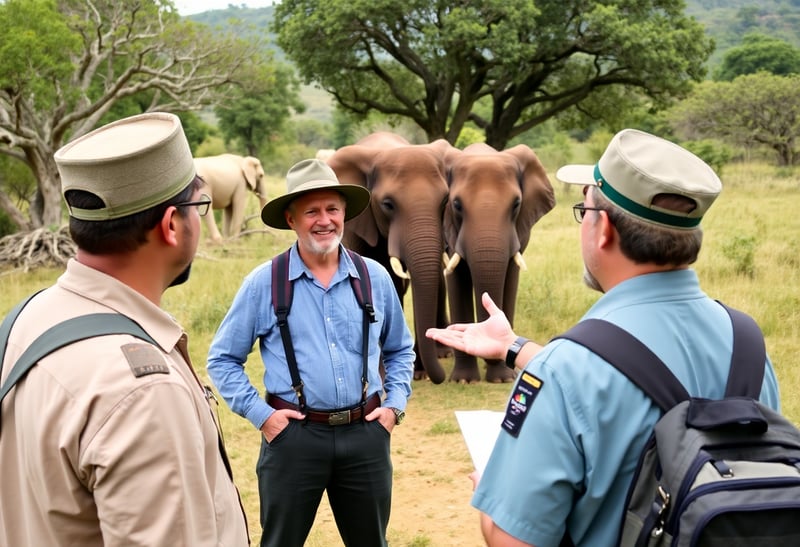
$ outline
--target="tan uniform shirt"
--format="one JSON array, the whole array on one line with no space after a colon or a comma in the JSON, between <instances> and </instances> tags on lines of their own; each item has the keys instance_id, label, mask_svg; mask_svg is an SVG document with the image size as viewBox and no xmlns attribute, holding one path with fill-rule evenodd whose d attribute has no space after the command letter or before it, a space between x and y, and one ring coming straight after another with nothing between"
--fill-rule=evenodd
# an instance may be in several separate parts
<instances>
[{"instance_id":1,"label":"tan uniform shirt","mask_svg":"<svg viewBox=\"0 0 800 547\"><path fill-rule=\"evenodd\" d=\"M88 313L119 312L137 321L158 343L159 348L128 335L96 337L64 347L41 360L3 401L0 428L0 545L8 547L39 546L240 546L249 544L245 519L238 493L227 470L212 406L190 364L184 331L167 313L121 282L72 260L56 284L37 296L26 306L11 332L3 367L3 381L17 358L38 335L57 322ZM157 366L141 367L143 362Z\"/></svg>"}]
</instances>

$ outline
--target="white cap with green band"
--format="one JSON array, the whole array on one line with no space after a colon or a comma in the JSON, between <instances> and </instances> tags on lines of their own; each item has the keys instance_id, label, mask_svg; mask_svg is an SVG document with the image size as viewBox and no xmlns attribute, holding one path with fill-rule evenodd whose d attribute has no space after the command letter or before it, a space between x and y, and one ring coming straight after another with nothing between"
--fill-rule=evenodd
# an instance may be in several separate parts
<instances>
[{"instance_id":1,"label":"white cap with green band","mask_svg":"<svg viewBox=\"0 0 800 547\"><path fill-rule=\"evenodd\" d=\"M556 177L565 183L596 186L604 196L626 212L643 220L672 228L691 229L697 226L722 189L721 181L712 168L694 154L672 142L639 130L625 129L615 135L596 165L567 165L557 170ZM687 213L661 208L653 204L654 197L667 194L684 196L694 201L696 207Z\"/></svg>"}]
</instances>

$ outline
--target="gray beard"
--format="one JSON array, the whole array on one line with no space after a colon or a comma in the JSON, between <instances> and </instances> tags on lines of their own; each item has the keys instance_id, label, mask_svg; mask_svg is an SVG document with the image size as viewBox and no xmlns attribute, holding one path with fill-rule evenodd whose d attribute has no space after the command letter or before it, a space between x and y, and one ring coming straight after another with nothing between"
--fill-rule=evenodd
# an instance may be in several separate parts
<instances>
[{"instance_id":1,"label":"gray beard","mask_svg":"<svg viewBox=\"0 0 800 547\"><path fill-rule=\"evenodd\" d=\"M597 291L601 293L605 292L596 279L589 271L587 267L584 264L583 278L582 278L585 285L591 289Z\"/></svg>"}]
</instances>

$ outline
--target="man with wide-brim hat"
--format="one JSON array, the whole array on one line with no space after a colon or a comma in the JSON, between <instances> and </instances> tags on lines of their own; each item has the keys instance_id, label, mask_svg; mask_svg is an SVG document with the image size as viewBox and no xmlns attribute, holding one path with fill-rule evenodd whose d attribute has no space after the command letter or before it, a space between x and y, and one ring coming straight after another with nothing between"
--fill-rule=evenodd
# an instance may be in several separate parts
<instances>
[{"instance_id":1,"label":"man with wide-brim hat","mask_svg":"<svg viewBox=\"0 0 800 547\"><path fill-rule=\"evenodd\" d=\"M257 466L261 507L262 547L302 546L313 524L322 494L327 491L333 513L345 545L384 547L391 503L392 473L389 433L402 421L411 386L414 358L413 341L389 273L379 264L345 249L341 242L345 221L361 213L369 205L370 193L364 186L342 184L328 165L317 159L301 161L287 171L287 192L267 203L261 214L266 225L296 231L298 241L288 250L253 270L245 279L211 343L208 362L208 373L233 411L249 420L262 434L262 447ZM243 368L256 342L265 368L263 378L267 399L262 398ZM280 303L290 307L286 317Z\"/></svg>"},{"instance_id":2,"label":"man with wide-brim hat","mask_svg":"<svg viewBox=\"0 0 800 547\"><path fill-rule=\"evenodd\" d=\"M363 186L340 183L334 171L324 161L313 159L308 159L295 164L287 173L287 193L275 198L267 203L262 210L261 215L263 222L269 226L280 229L290 229L285 217L285 211L291 202L306 193L321 190L335 190L344 196L346 203L346 212L344 220L348 221L363 212L369 204L370 198L370 192Z\"/></svg>"}]
</instances>

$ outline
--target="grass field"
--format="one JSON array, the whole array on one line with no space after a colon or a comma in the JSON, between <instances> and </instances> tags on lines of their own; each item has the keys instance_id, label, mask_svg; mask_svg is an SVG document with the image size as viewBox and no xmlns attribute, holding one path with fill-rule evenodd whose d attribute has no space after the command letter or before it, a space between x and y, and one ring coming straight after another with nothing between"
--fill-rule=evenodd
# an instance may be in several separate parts
<instances>
[{"instance_id":1,"label":"grass field","mask_svg":"<svg viewBox=\"0 0 800 547\"><path fill-rule=\"evenodd\" d=\"M797 174L762 165L727 165L723 175L724 191L705 219L705 243L696 267L707 294L754 315L764 330L768 350L775 365L781 386L783 412L800 424L800 367L794 361L800 353L800 216L794 207L799 203ZM464 385L415 382L406 423L393 434L395 489L389 536L391 546L481 546L476 513L469 505L471 485L466 477L472 468L452 411L466 409L503 409L509 385ZM572 218L571 205L580 200L579 192L556 186L558 205L534 227L532 241L524 255L529 269L522 276L517 308L516 331L541 342L572 325L599 296L582 286L578 241L579 228ZM254 232L222 247L201 243L190 282L167 292L163 304L189 332L192 358L199 375L207 379L204 368L207 347L243 276L259 263L287 247L293 240L293 233L261 229L260 222L249 221ZM220 413L226 442L249 519L253 541L259 538L257 489L254 470L260 438L247 421L232 414L223 406ZM4 313L23 296L54 281L61 271L43 270L31 272L0 272L0 312ZM323 547L341 545L328 508L323 505L307 545ZM262 368L257 356L252 354L247 369L256 387ZM270 179L270 196L283 192L283 180Z\"/></svg>"}]
</instances>

